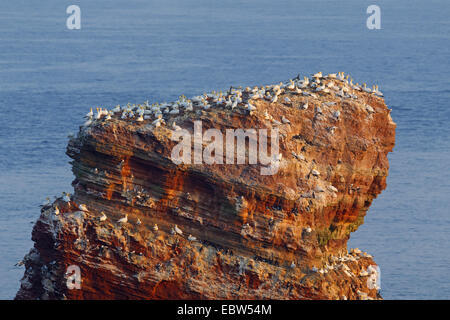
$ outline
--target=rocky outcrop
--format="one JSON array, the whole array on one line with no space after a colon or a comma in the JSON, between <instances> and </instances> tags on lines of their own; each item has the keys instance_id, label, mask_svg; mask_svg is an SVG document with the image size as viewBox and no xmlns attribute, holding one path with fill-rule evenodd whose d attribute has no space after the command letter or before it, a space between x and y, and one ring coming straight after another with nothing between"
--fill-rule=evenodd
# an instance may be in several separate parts
<instances>
[{"instance_id":1,"label":"rocky outcrop","mask_svg":"<svg viewBox=\"0 0 450 320\"><path fill-rule=\"evenodd\" d=\"M388 167L387 153L394 147L395 125L382 98L349 85L332 77L317 78L318 83L294 80L286 85L244 90L232 89L227 94L211 93L198 103L181 97L177 104L158 106L130 106L93 118L68 143L67 154L73 159L74 193L44 206L33 230L34 247L24 259L26 270L16 299L345 299L380 298L376 288L367 285L369 266L376 266L371 256L356 250L348 254L347 244L350 234L361 225L371 202L386 186ZM195 121L202 121L202 132L214 127L224 133L228 129L266 128L272 134L279 129L279 152L274 159L277 170L273 175L261 175L264 164L174 164L170 155L178 142L173 140L174 133L184 129L192 134ZM67 273L68 266L80 267L81 289L69 289L66 283L72 279ZM127 214L128 222L117 222ZM157 122L159 112L163 117Z\"/></svg>"}]
</instances>

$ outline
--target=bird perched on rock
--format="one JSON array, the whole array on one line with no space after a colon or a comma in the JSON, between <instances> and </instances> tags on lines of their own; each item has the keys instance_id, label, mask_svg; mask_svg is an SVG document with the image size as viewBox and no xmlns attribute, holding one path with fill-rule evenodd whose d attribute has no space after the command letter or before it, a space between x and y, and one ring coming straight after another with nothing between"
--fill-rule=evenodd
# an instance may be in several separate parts
<instances>
[{"instance_id":1,"label":"bird perched on rock","mask_svg":"<svg viewBox=\"0 0 450 320\"><path fill-rule=\"evenodd\" d=\"M68 202L70 202L70 194L65 192L63 192L63 201Z\"/></svg>"},{"instance_id":2,"label":"bird perched on rock","mask_svg":"<svg viewBox=\"0 0 450 320\"><path fill-rule=\"evenodd\" d=\"M123 216L122 218L118 220L118 223L127 223L128 221L128 214L126 214L124 218Z\"/></svg>"},{"instance_id":3,"label":"bird perched on rock","mask_svg":"<svg viewBox=\"0 0 450 320\"><path fill-rule=\"evenodd\" d=\"M94 114L92 108L90 108L90 112L88 112L85 116L85 118L92 118Z\"/></svg>"},{"instance_id":4,"label":"bird perched on rock","mask_svg":"<svg viewBox=\"0 0 450 320\"><path fill-rule=\"evenodd\" d=\"M290 120L283 116L282 117L282 122L285 124L290 124Z\"/></svg>"},{"instance_id":5,"label":"bird perched on rock","mask_svg":"<svg viewBox=\"0 0 450 320\"><path fill-rule=\"evenodd\" d=\"M140 219L138 218L136 223L137 225L141 225L141 223L142 223Z\"/></svg>"},{"instance_id":6,"label":"bird perched on rock","mask_svg":"<svg viewBox=\"0 0 450 320\"><path fill-rule=\"evenodd\" d=\"M181 129L181 127L177 125L175 121L174 121L172 125L172 128L176 131L182 130Z\"/></svg>"},{"instance_id":7,"label":"bird perched on rock","mask_svg":"<svg viewBox=\"0 0 450 320\"><path fill-rule=\"evenodd\" d=\"M22 260L18 262L13 266L20 266L24 265L24 261Z\"/></svg>"},{"instance_id":8,"label":"bird perched on rock","mask_svg":"<svg viewBox=\"0 0 450 320\"><path fill-rule=\"evenodd\" d=\"M318 176L320 175L320 172L314 169L312 169L311 172L312 175L317 177Z\"/></svg>"},{"instance_id":9,"label":"bird perched on rock","mask_svg":"<svg viewBox=\"0 0 450 320\"><path fill-rule=\"evenodd\" d=\"M293 269L297 266L296 265L294 262L293 260L290 266L291 269Z\"/></svg>"},{"instance_id":10,"label":"bird perched on rock","mask_svg":"<svg viewBox=\"0 0 450 320\"><path fill-rule=\"evenodd\" d=\"M84 212L88 212L88 209L86 205L84 204L80 204L79 207L80 210Z\"/></svg>"},{"instance_id":11,"label":"bird perched on rock","mask_svg":"<svg viewBox=\"0 0 450 320\"><path fill-rule=\"evenodd\" d=\"M101 212L102 215L99 217L99 221L104 222L102 221L106 221L107 217L104 212Z\"/></svg>"},{"instance_id":12,"label":"bird perched on rock","mask_svg":"<svg viewBox=\"0 0 450 320\"><path fill-rule=\"evenodd\" d=\"M61 212L60 211L58 207L59 206L55 206L54 214L57 215Z\"/></svg>"},{"instance_id":13,"label":"bird perched on rock","mask_svg":"<svg viewBox=\"0 0 450 320\"><path fill-rule=\"evenodd\" d=\"M182 230L176 225L175 224L174 229L175 233L181 235L183 234Z\"/></svg>"},{"instance_id":14,"label":"bird perched on rock","mask_svg":"<svg viewBox=\"0 0 450 320\"><path fill-rule=\"evenodd\" d=\"M153 229L154 231L158 231L158 225L156 224L154 224Z\"/></svg>"},{"instance_id":15,"label":"bird perched on rock","mask_svg":"<svg viewBox=\"0 0 450 320\"><path fill-rule=\"evenodd\" d=\"M192 241L196 241L198 239L190 234L188 237L188 240L194 242Z\"/></svg>"}]
</instances>

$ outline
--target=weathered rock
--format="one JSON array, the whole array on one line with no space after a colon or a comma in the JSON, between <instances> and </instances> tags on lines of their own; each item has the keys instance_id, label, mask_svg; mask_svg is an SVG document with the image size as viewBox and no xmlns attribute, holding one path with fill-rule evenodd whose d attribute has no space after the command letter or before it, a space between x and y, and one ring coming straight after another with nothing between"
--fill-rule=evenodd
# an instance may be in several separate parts
<instances>
[{"instance_id":1,"label":"weathered rock","mask_svg":"<svg viewBox=\"0 0 450 320\"><path fill-rule=\"evenodd\" d=\"M60 199L43 208L33 231L34 247L25 258L26 271L16 299L343 299L380 298L376 289L368 289L365 270L375 263L371 257L355 254L348 260L347 243L350 234L360 225L373 199L385 188L388 171L387 153L394 147L395 125L382 98L363 92L354 92L358 99L342 99L328 93L316 94L316 98L292 93L287 89L274 104L261 98L252 102L256 108L250 116L243 106L232 110L216 107L203 111L182 112L165 117L167 125L174 120L182 128L193 132L194 120L202 120L203 129L216 128L224 132L229 128L272 128L267 113L277 122L280 133L280 168L275 175L260 175L261 165L211 164L175 165L169 158L176 142L170 139L172 133L168 125L152 126L150 120L136 122L113 116L111 120L95 120L90 126L81 128L78 136L69 141L67 153L73 160L74 194L69 203ZM81 268L81 289L67 289L65 272L70 264ZM120 224L116 221L128 213L128 222ZM182 234L171 232L175 225L182 229ZM80 204L87 205L88 212L79 211ZM58 206L60 213L55 216L53 206ZM103 211L108 220L99 221ZM301 108L308 101L309 109ZM189 234L197 241L188 241Z\"/></svg>"}]
</instances>

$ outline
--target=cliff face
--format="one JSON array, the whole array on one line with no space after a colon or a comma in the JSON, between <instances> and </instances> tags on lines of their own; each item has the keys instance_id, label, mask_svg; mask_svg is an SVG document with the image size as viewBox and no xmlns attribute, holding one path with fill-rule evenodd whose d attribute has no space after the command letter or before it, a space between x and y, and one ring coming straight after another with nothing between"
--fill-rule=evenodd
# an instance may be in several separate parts
<instances>
[{"instance_id":1,"label":"cliff face","mask_svg":"<svg viewBox=\"0 0 450 320\"><path fill-rule=\"evenodd\" d=\"M295 88L269 86L263 89L278 101L255 97L256 90L242 90L241 99L237 106L227 107L226 94L222 105L219 92L203 98L210 107L193 105L192 110L181 101L180 106L167 106L167 111L176 109L180 112L162 112L162 121L155 123L159 116L147 111L142 122L138 113L123 120L123 109L103 115L80 128L79 134L68 142L67 154L73 159L74 193L69 199L59 198L44 207L31 235L36 245L25 258L26 271L16 299L318 299L345 299L380 298L376 289L367 285L367 268L377 266L370 255L347 251L348 236L360 226L373 199L385 188L388 171L387 153L394 147L395 125L382 98L333 78L318 78L317 86L303 81L294 82ZM203 131L213 127L225 133L227 129L279 129L279 154L276 161L278 171L271 175L261 175L262 164L174 164L170 154L178 142L173 140L173 120L179 127L193 133L195 121L201 121ZM66 269L72 265L79 266L81 273L81 289L68 289ZM126 213L129 220L124 223L118 222ZM152 110L147 104L140 110ZM231 90L228 97L241 90ZM102 211L107 219L101 222ZM322 84L329 90L319 90Z\"/></svg>"}]
</instances>

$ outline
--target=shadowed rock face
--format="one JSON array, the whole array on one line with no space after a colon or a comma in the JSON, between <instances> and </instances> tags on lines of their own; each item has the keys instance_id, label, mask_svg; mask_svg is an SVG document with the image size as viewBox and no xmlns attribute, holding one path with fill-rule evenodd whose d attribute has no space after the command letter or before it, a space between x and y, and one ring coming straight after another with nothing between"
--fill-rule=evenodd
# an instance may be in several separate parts
<instances>
[{"instance_id":1,"label":"shadowed rock face","mask_svg":"<svg viewBox=\"0 0 450 320\"><path fill-rule=\"evenodd\" d=\"M25 258L26 271L16 299L344 299L380 298L375 289L368 289L366 271L370 265L376 265L369 254L347 253L348 236L361 224L372 201L386 186L388 167L387 153L394 147L395 125L382 98L356 90L353 98L342 99L333 93L317 93L316 97L306 96L285 89L274 104L262 98L251 102L257 108L250 116L242 104L233 110L218 106L205 111L194 108L193 112L182 111L177 115L165 115L167 126L154 127L151 121L121 120L119 113L110 120L100 119L81 129L77 137L69 141L67 153L73 160L74 194L68 203L61 198L43 208L33 231L34 247ZM182 128L192 132L196 120L202 120L203 131L210 128L220 129L279 128L279 148L282 158L278 172L272 175L260 175L261 165L201 164L175 164L169 159L176 142L171 140L171 124L174 120ZM69 265L79 266L81 273L81 289L68 290L66 283L66 270ZM322 83L333 81L340 87L346 86L342 81L322 79ZM128 213L128 223L121 224L116 221ZM176 224L182 231L182 235L171 232ZM88 212L79 211L79 204L87 205ZM101 211L107 215L106 221L100 221ZM251 94L243 92L244 103ZM189 234L195 237L197 241L188 241ZM282 116L286 117L291 123L283 123ZM54 215L56 205L61 213ZM308 100L308 109L301 108Z\"/></svg>"}]
</instances>

